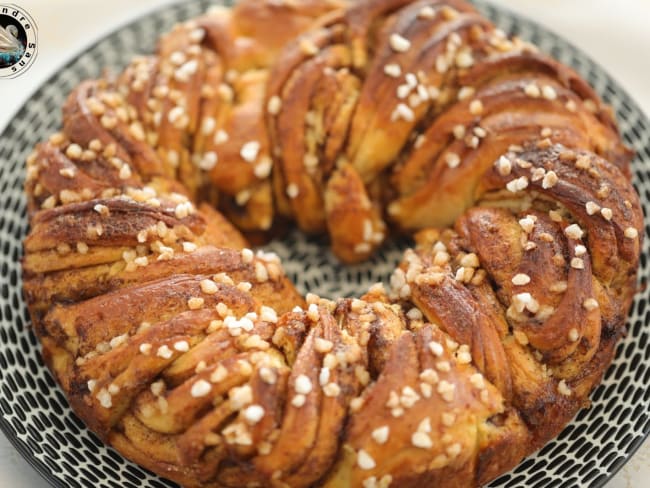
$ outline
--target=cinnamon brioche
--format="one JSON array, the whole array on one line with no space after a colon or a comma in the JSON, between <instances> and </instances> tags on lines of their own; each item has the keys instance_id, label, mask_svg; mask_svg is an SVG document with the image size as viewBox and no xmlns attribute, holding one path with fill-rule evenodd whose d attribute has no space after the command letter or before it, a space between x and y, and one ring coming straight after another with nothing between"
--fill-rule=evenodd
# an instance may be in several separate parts
<instances>
[{"instance_id":1,"label":"cinnamon brioche","mask_svg":"<svg viewBox=\"0 0 650 488\"><path fill-rule=\"evenodd\" d=\"M484 485L554 437L587 401L613 357L634 294L644 219L630 177L631 151L622 143L612 113L578 74L519 39L506 36L463 0L290 0L243 0L231 9L216 8L162 36L155 54L134 59L121 74L84 82L73 90L63 108L63 130L38 146L27 162L26 188L31 229L24 243L24 292L45 359L79 417L104 440L137 464L188 487L291 486L363 487L414 486L470 487ZM414 233L416 246L406 252L387 285L377 284L359 298L302 297L288 280L276 255L249 249L249 242L276 236L291 222L307 233L328 234L333 252L345 263L366 260L391 234Z\"/></svg>"}]
</instances>

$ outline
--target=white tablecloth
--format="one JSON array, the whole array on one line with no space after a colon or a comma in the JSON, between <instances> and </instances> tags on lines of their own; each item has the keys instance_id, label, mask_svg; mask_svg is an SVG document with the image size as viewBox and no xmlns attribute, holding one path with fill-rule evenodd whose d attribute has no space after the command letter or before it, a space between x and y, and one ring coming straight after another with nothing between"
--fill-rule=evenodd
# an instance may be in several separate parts
<instances>
[{"instance_id":1,"label":"white tablecloth","mask_svg":"<svg viewBox=\"0 0 650 488\"><path fill-rule=\"evenodd\" d=\"M647 24L650 19L650 0L492 0L495 2L532 18L565 37L590 55L613 75L641 106L646 114L650 113L650 29ZM136 17L161 5L168 4L171 0L14 0L33 16L39 26L39 54L34 64L27 73L13 80L0 80L1 105L0 114L0 129L5 126L19 107L40 84L66 61L94 40ZM23 488L44 488L49 486L16 452L3 435L0 435L0 487ZM650 486L650 443L646 442L609 484L607 488L632 488Z\"/></svg>"}]
</instances>

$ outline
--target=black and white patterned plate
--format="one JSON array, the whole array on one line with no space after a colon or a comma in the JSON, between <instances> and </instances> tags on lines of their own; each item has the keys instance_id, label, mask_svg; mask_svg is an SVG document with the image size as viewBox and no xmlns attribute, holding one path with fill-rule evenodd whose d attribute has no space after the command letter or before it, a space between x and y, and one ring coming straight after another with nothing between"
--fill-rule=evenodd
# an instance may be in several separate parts
<instances>
[{"instance_id":1,"label":"black and white patterned plate","mask_svg":"<svg viewBox=\"0 0 650 488\"><path fill-rule=\"evenodd\" d=\"M159 10L124 27L93 45L57 72L27 101L0 137L0 337L0 426L8 438L34 468L55 487L172 487L176 485L146 471L123 458L96 438L73 413L42 361L38 342L31 330L21 291L20 261L23 239L27 231L26 204L22 190L25 160L32 147L60 127L60 108L69 91L83 79L99 76L105 66L119 71L134 54L153 51L156 39L176 22L198 15L211 6L206 0L196 0ZM545 487L602 486L631 457L650 431L650 344L647 328L650 318L646 285L649 274L650 241L647 222L640 271L640 288L629 316L629 334L618 346L616 359L591 397L591 408L581 411L556 439L489 486L495 487ZM635 185L640 194L645 215L650 209L650 123L631 99L607 73L577 49L539 25L480 1L476 2L479 8L506 32L517 34L579 71L615 110L626 142L637 151L633 166ZM311 291L327 297L357 295L373 282L386 279L400 256L403 243L388 244L371 262L351 267L340 266L323 243L294 232L283 242L274 242L270 246L283 260L287 271L301 292Z\"/></svg>"}]
</instances>

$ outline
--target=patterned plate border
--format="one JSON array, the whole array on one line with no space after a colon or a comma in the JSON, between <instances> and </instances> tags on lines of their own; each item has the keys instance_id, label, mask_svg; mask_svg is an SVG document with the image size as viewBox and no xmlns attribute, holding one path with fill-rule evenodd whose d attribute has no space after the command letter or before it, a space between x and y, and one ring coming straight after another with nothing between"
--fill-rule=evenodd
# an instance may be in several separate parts
<instances>
[{"instance_id":1,"label":"patterned plate border","mask_svg":"<svg viewBox=\"0 0 650 488\"><path fill-rule=\"evenodd\" d=\"M168 6L133 21L86 48L45 82L20 109L0 137L0 246L3 258L0 267L0 428L23 457L51 484L58 487L172 487L177 486L131 463L106 446L73 415L63 395L42 362L37 341L29 326L29 318L21 295L20 257L22 253L22 240L28 229L22 185L24 177L24 161L32 146L60 126L60 108L66 95L80 80L99 75L105 66L118 71L134 54L152 52L157 37L174 23L198 15L213 3L205 0L194 1ZM581 411L557 438L513 470L491 483L491 487L540 487L603 486L637 450L650 431L650 367L643 364L650 360L650 342L645 327L650 321L647 290L649 246L649 227L646 222L638 292L628 320L629 334L617 347L617 358L607 371L603 382L592 395L592 408ZM650 122L623 89L595 62L560 37L535 23L501 8L476 0L477 7L506 32L517 34L579 71L615 110L626 142L638 152L633 166L634 184L640 194L645 215L650 209ZM351 295L378 279L386 279L405 243L398 242L388 245L369 263L352 267L341 267L320 241L292 232L284 242L273 242L270 247L280 255L290 276L303 292L310 290L325 296Z\"/></svg>"}]
</instances>

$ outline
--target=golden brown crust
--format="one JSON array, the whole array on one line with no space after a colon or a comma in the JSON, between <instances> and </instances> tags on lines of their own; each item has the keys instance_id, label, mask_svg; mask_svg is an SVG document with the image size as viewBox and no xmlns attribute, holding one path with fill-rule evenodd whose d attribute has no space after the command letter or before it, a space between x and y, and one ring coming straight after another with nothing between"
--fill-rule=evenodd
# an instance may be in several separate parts
<instances>
[{"instance_id":1,"label":"golden brown crust","mask_svg":"<svg viewBox=\"0 0 650 488\"><path fill-rule=\"evenodd\" d=\"M117 77L84 82L73 90L63 108L63 130L38 146L28 161L26 187L31 230L24 244L24 292L44 357L78 415L107 442L138 464L189 487L289 486L295 487L482 486L556 435L583 405L612 358L634 293L644 223L639 200L629 180L631 152L622 143L611 113L579 75L516 38L508 38L462 0L365 0L349 4L331 0L243 2L230 10L221 8L178 26L161 38L155 55L136 59ZM333 252L345 263L369 257L392 229L416 233L416 248L406 251L387 288L376 284L360 299L302 298L287 279L275 254L251 251L240 229L255 237L273 235L291 220L306 232L330 234Z\"/></svg>"}]
</instances>

